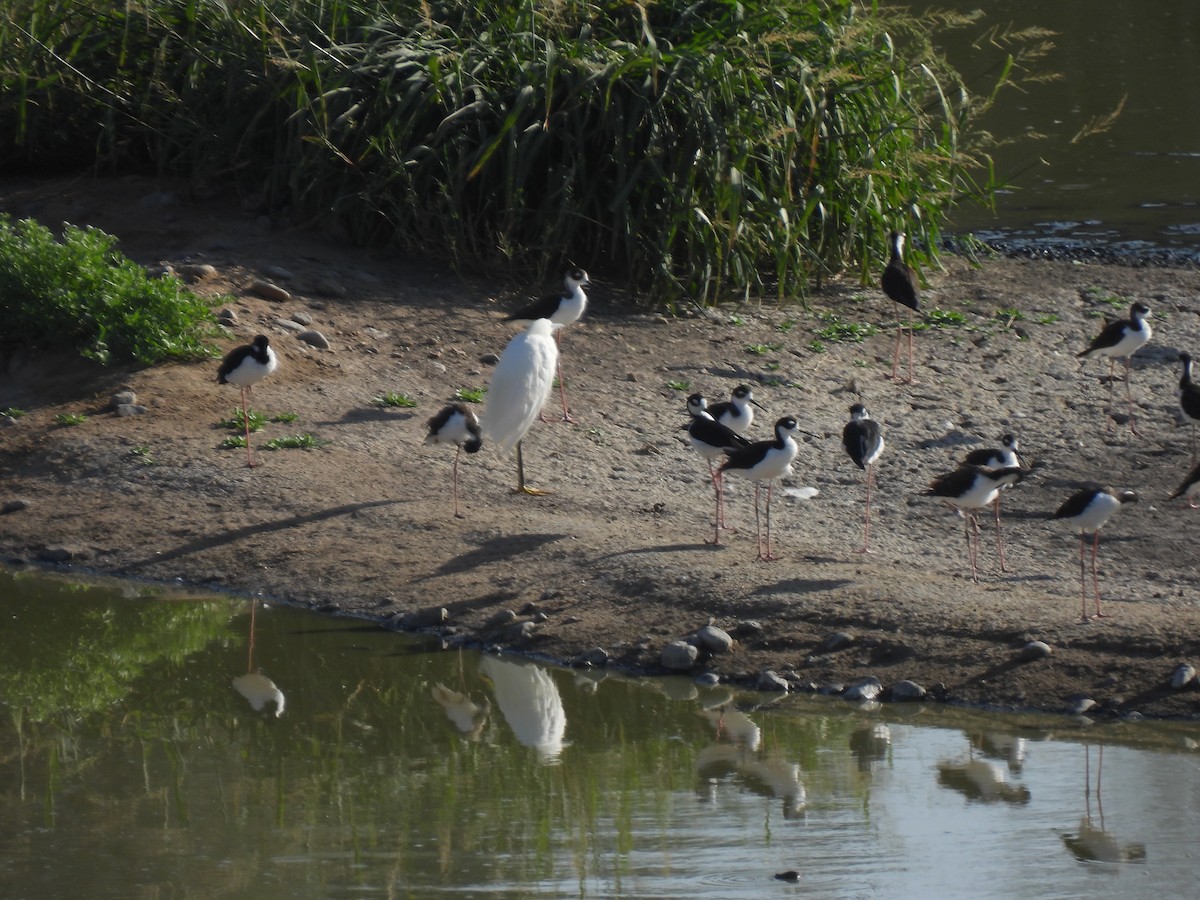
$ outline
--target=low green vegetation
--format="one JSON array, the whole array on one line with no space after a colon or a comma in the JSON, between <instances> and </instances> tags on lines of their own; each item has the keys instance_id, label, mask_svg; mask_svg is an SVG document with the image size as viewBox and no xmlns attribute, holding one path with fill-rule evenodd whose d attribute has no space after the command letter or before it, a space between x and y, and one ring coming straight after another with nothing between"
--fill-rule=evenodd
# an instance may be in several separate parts
<instances>
[{"instance_id":1,"label":"low green vegetation","mask_svg":"<svg viewBox=\"0 0 1200 900\"><path fill-rule=\"evenodd\" d=\"M681 392L686 392L690 391L690 382L683 380L672 380L665 383L667 387L673 390Z\"/></svg>"},{"instance_id":2,"label":"low green vegetation","mask_svg":"<svg viewBox=\"0 0 1200 900\"><path fill-rule=\"evenodd\" d=\"M456 390L453 396L455 400L477 404L482 402L486 393L486 388L461 388Z\"/></svg>"},{"instance_id":3,"label":"low green vegetation","mask_svg":"<svg viewBox=\"0 0 1200 900\"><path fill-rule=\"evenodd\" d=\"M0 410L0 417L21 418L28 413L24 410L13 407L9 407L3 410Z\"/></svg>"},{"instance_id":4,"label":"low green vegetation","mask_svg":"<svg viewBox=\"0 0 1200 900\"><path fill-rule=\"evenodd\" d=\"M241 432L246 430L248 418L249 431L258 432L266 425L268 417L263 413L250 408L245 413L240 409L232 410L228 418L222 420L218 423L220 427Z\"/></svg>"},{"instance_id":5,"label":"low green vegetation","mask_svg":"<svg viewBox=\"0 0 1200 900\"><path fill-rule=\"evenodd\" d=\"M0 345L69 350L104 364L136 363L147 366L170 358L193 358L211 355L204 342L213 319L208 304L186 290L176 278L153 278L117 250L117 239L97 229L65 225L61 241L35 220L15 220L0 213L0 318L4 323Z\"/></svg>"},{"instance_id":6,"label":"low green vegetation","mask_svg":"<svg viewBox=\"0 0 1200 900\"><path fill-rule=\"evenodd\" d=\"M825 313L820 316L823 325L815 331L816 336L824 341L830 342L859 343L878 332L878 328L872 324L845 321L834 313Z\"/></svg>"},{"instance_id":7,"label":"low green vegetation","mask_svg":"<svg viewBox=\"0 0 1200 900\"><path fill-rule=\"evenodd\" d=\"M242 433L237 435L231 435L222 440L218 446L221 449L242 449L246 448L246 440Z\"/></svg>"},{"instance_id":8,"label":"low green vegetation","mask_svg":"<svg viewBox=\"0 0 1200 900\"><path fill-rule=\"evenodd\" d=\"M62 426L75 426L80 425L88 420L88 416L84 414L68 413L62 413L55 416L55 423Z\"/></svg>"},{"instance_id":9,"label":"low green vegetation","mask_svg":"<svg viewBox=\"0 0 1200 900\"><path fill-rule=\"evenodd\" d=\"M777 352L782 349L782 344L773 342L771 343L758 343L745 346L745 351L752 355L762 356Z\"/></svg>"},{"instance_id":10,"label":"low green vegetation","mask_svg":"<svg viewBox=\"0 0 1200 900\"><path fill-rule=\"evenodd\" d=\"M272 415L269 420L273 423L291 424L295 422L300 418L298 413L288 411Z\"/></svg>"},{"instance_id":11,"label":"low green vegetation","mask_svg":"<svg viewBox=\"0 0 1200 900\"><path fill-rule=\"evenodd\" d=\"M265 448L269 450L292 449L313 449L319 446L319 441L314 435L307 433L271 439L265 443Z\"/></svg>"},{"instance_id":12,"label":"low green vegetation","mask_svg":"<svg viewBox=\"0 0 1200 900\"><path fill-rule=\"evenodd\" d=\"M381 407L402 408L415 408L418 402L407 394L390 391L382 395L372 399L373 404Z\"/></svg>"},{"instance_id":13,"label":"low green vegetation","mask_svg":"<svg viewBox=\"0 0 1200 900\"><path fill-rule=\"evenodd\" d=\"M947 207L966 196L989 202L995 189L989 155L994 139L979 123L1006 84L1025 79L1049 45L1045 31L993 30L986 38L1010 54L999 69L969 83L936 49L940 33L953 28L983 28L975 16L848 0L629 3L625 0L396 3L379 0L140 0L11 0L0 22L0 155L6 162L102 169L132 164L199 182L240 179L274 209L290 208L300 220L338 227L362 243L380 243L462 264L530 270L560 269L564 259L587 254L589 267L618 273L643 296L667 304L803 295L811 282L843 272L878 273L890 228L908 231L915 264L934 253ZM175 326L163 345L125 347L112 329L78 337L92 355L143 359L189 351Z\"/></svg>"},{"instance_id":14,"label":"low green vegetation","mask_svg":"<svg viewBox=\"0 0 1200 900\"><path fill-rule=\"evenodd\" d=\"M937 328L956 327L965 325L968 321L966 316L963 312L938 309L931 309L925 315L923 323L914 324L913 328L930 327Z\"/></svg>"}]
</instances>

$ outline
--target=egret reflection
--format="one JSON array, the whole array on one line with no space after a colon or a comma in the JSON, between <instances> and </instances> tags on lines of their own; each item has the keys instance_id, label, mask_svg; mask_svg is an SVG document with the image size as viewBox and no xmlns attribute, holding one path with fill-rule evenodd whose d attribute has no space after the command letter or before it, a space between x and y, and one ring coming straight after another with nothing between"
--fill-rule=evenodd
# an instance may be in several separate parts
<instances>
[{"instance_id":1,"label":"egret reflection","mask_svg":"<svg viewBox=\"0 0 1200 900\"><path fill-rule=\"evenodd\" d=\"M478 740L482 734L488 720L491 708L490 704L485 698L482 705L476 703L469 695L449 688L437 682L431 689L432 698L443 710L450 721L464 737L470 740Z\"/></svg>"},{"instance_id":2,"label":"egret reflection","mask_svg":"<svg viewBox=\"0 0 1200 900\"><path fill-rule=\"evenodd\" d=\"M566 715L557 686L548 671L538 665L513 662L485 654L480 664L481 673L491 681L496 703L505 720L520 743L535 750L544 761L551 761L557 758L565 745Z\"/></svg>"},{"instance_id":3,"label":"egret reflection","mask_svg":"<svg viewBox=\"0 0 1200 900\"><path fill-rule=\"evenodd\" d=\"M943 761L938 764L938 783L961 793L969 799L989 803L1001 802L1017 805L1027 804L1031 797L1029 789L1023 784L1013 784L1008 781L1005 769L995 762L971 756L966 762Z\"/></svg>"},{"instance_id":4,"label":"egret reflection","mask_svg":"<svg viewBox=\"0 0 1200 900\"><path fill-rule=\"evenodd\" d=\"M730 706L723 705L717 708L703 709L700 714L714 727L715 742L696 753L696 770L698 777L712 783L712 779L728 773L736 773L749 789L759 794L780 799L785 820L802 816L806 803L806 793L799 764L788 761L777 748L760 752L761 730L746 714Z\"/></svg>"},{"instance_id":5,"label":"egret reflection","mask_svg":"<svg viewBox=\"0 0 1200 900\"><path fill-rule=\"evenodd\" d=\"M1106 830L1103 807L1102 786L1103 746L1099 747L1096 771L1095 802L1097 817L1093 819L1092 809L1091 770L1090 746L1085 743L1085 812L1075 833L1062 833L1061 838L1068 851L1079 861L1112 863L1133 862L1145 863L1146 857L1146 846L1141 843L1131 843L1121 844L1113 834Z\"/></svg>"},{"instance_id":6,"label":"egret reflection","mask_svg":"<svg viewBox=\"0 0 1200 900\"><path fill-rule=\"evenodd\" d=\"M274 717L281 717L285 708L285 697L283 693L273 681L254 668L255 636L257 600L251 599L250 606L247 669L246 673L233 678L232 686L240 695L248 701L255 712L274 711Z\"/></svg>"}]
</instances>

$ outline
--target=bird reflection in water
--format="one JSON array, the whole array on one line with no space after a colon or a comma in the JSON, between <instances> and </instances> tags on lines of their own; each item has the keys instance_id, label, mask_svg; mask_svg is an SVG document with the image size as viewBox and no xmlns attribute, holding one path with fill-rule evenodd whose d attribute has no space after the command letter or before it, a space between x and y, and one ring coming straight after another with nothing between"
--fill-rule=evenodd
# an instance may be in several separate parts
<instances>
[{"instance_id":1,"label":"bird reflection in water","mask_svg":"<svg viewBox=\"0 0 1200 900\"><path fill-rule=\"evenodd\" d=\"M1090 746L1085 744L1085 811L1076 833L1065 833L1060 836L1068 851L1079 861L1112 863L1131 862L1146 862L1146 849L1143 843L1122 844L1105 827L1102 799L1102 782L1103 746L1098 748L1098 756L1095 793L1097 818L1093 820L1091 797Z\"/></svg>"},{"instance_id":2,"label":"bird reflection in water","mask_svg":"<svg viewBox=\"0 0 1200 900\"><path fill-rule=\"evenodd\" d=\"M970 800L976 800L987 803L1002 802L1017 805L1027 804L1032 796L1025 785L1008 783L1005 770L997 763L987 760L974 758L973 754L964 762L943 761L938 764L938 784L960 792Z\"/></svg>"},{"instance_id":3,"label":"bird reflection in water","mask_svg":"<svg viewBox=\"0 0 1200 900\"><path fill-rule=\"evenodd\" d=\"M784 819L802 818L806 802L806 791L800 779L800 765L786 760L778 750L760 751L761 730L746 714L728 704L702 710L699 714L713 726L716 742L699 750L696 756L696 774L711 787L721 775L732 772L737 774L752 791L761 795L781 799Z\"/></svg>"},{"instance_id":4,"label":"bird reflection in water","mask_svg":"<svg viewBox=\"0 0 1200 900\"><path fill-rule=\"evenodd\" d=\"M857 762L859 770L864 773L872 771L877 763L886 762L891 746L891 730L885 723L875 723L858 729L851 733L849 740L850 750Z\"/></svg>"},{"instance_id":5,"label":"bird reflection in water","mask_svg":"<svg viewBox=\"0 0 1200 900\"><path fill-rule=\"evenodd\" d=\"M233 688L248 701L255 712L269 712L273 709L275 718L282 716L285 708L285 696L273 681L254 668L255 632L257 601L250 599L250 627L248 643L247 673L233 677L232 684Z\"/></svg>"},{"instance_id":6,"label":"bird reflection in water","mask_svg":"<svg viewBox=\"0 0 1200 900\"><path fill-rule=\"evenodd\" d=\"M535 750L544 762L556 760L565 745L566 715L557 686L548 671L538 665L517 663L486 655L480 665L481 673L491 681L496 704L505 720L520 743Z\"/></svg>"},{"instance_id":7,"label":"bird reflection in water","mask_svg":"<svg viewBox=\"0 0 1200 900\"><path fill-rule=\"evenodd\" d=\"M466 739L474 741L480 738L490 717L491 705L485 696L479 704L465 690L466 679L463 669L463 659L460 651L459 658L459 680L465 691L456 691L440 683L435 683L431 689L432 698L443 710L448 718L455 727Z\"/></svg>"}]
</instances>

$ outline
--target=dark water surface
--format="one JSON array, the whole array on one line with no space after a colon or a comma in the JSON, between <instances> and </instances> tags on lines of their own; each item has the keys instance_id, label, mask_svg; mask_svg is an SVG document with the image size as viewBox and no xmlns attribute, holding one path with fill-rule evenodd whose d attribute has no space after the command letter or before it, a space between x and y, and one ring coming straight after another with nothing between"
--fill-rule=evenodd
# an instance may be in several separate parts
<instances>
[{"instance_id":1,"label":"dark water surface","mask_svg":"<svg viewBox=\"0 0 1200 900\"><path fill-rule=\"evenodd\" d=\"M859 707L836 699L734 695L679 679L643 681L553 669L431 645L362 623L243 601L162 593L127 584L88 585L0 571L4 653L0 659L0 895L6 898L97 897L715 897L1189 897L1200 872L1200 726L1147 722L1085 727L1064 718L1007 716L911 706ZM774 877L791 869L800 874L795 885Z\"/></svg>"},{"instance_id":2,"label":"dark water surface","mask_svg":"<svg viewBox=\"0 0 1200 900\"><path fill-rule=\"evenodd\" d=\"M986 9L988 23L1020 28L1036 25L1055 31L1055 49L1041 68L1062 75L1057 81L1029 86L1027 94L1007 93L984 123L994 134L1016 140L996 153L997 172L1014 187L1000 197L996 214L965 205L953 217L952 228L1010 242L1035 241L1044 246L1093 246L1151 256L1164 251L1177 259L1200 259L1200 47L1200 4L1167 0L1132 3L1121 0L1014 0L985 4L952 0L902 5L960 10ZM983 28L967 28L945 48L977 93L988 90L1003 54L996 47L969 48ZM1071 139L1090 122L1114 111L1125 97L1124 109L1108 131L1073 143ZM1046 135L1041 141L1025 137L1033 132Z\"/></svg>"}]
</instances>

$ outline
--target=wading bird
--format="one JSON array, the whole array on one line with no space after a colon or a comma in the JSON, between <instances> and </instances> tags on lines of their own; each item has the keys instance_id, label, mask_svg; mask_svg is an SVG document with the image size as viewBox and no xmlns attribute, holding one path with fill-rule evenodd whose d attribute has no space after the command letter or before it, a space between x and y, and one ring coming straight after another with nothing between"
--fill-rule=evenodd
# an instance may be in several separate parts
<instances>
[{"instance_id":1,"label":"wading bird","mask_svg":"<svg viewBox=\"0 0 1200 900\"><path fill-rule=\"evenodd\" d=\"M891 250L889 260L881 276L881 288L890 299L915 312L919 312L919 299L918 280L915 271L905 263L902 256L906 236L897 231L892 231L889 237ZM901 339L905 330L907 331L908 376L906 380L910 384L914 382L913 365L913 333L911 321L904 323L898 322L891 378L897 378Z\"/></svg>"},{"instance_id":2,"label":"wading bird","mask_svg":"<svg viewBox=\"0 0 1200 900\"><path fill-rule=\"evenodd\" d=\"M535 320L524 331L513 337L501 355L494 371L481 421L483 429L505 454L516 449L518 476L516 492L536 495L546 493L526 486L522 452L522 442L552 390L558 355L557 345L552 335L555 325L545 318Z\"/></svg>"},{"instance_id":3,"label":"wading bird","mask_svg":"<svg viewBox=\"0 0 1200 900\"><path fill-rule=\"evenodd\" d=\"M241 400L247 452L247 466L252 468L256 466L252 458L248 415L247 394L252 386L275 371L278 365L278 360L266 336L261 334L256 336L250 344L238 346L227 354L218 368L217 379L218 384L233 384L241 388Z\"/></svg>"},{"instance_id":4,"label":"wading bird","mask_svg":"<svg viewBox=\"0 0 1200 900\"><path fill-rule=\"evenodd\" d=\"M705 398L699 392L688 396L687 409L692 418L687 428L690 444L708 463L710 476L716 496L716 505L714 521L714 544L720 544L720 531L727 528L724 517L723 482L720 471L714 468L714 462L723 458L729 452L748 445L749 441L728 427L714 420L708 411Z\"/></svg>"},{"instance_id":5,"label":"wading bird","mask_svg":"<svg viewBox=\"0 0 1200 900\"><path fill-rule=\"evenodd\" d=\"M730 400L714 403L707 407L708 414L715 420L741 436L746 434L754 420L753 406L764 409L754 398L751 387L743 383L733 389Z\"/></svg>"},{"instance_id":6,"label":"wading bird","mask_svg":"<svg viewBox=\"0 0 1200 900\"><path fill-rule=\"evenodd\" d=\"M1181 410L1184 416L1191 424L1191 464L1196 465L1196 425L1200 420L1200 385L1196 385L1192 379L1193 360L1187 352L1181 352L1179 358L1183 366L1178 391L1178 397Z\"/></svg>"},{"instance_id":7,"label":"wading bird","mask_svg":"<svg viewBox=\"0 0 1200 900\"><path fill-rule=\"evenodd\" d=\"M1094 617L1106 617L1102 612L1098 585L1097 560L1100 531L1115 512L1125 504L1138 502L1138 495L1130 490L1115 491L1111 489L1090 488L1079 491L1067 499L1051 517L1064 520L1080 530L1081 621L1086 622L1090 618L1086 612L1087 598L1085 564L1086 532L1093 532L1091 560L1096 613Z\"/></svg>"},{"instance_id":8,"label":"wading bird","mask_svg":"<svg viewBox=\"0 0 1200 900\"><path fill-rule=\"evenodd\" d=\"M1109 359L1109 401L1108 417L1112 416L1112 408L1115 359L1122 358L1125 362L1125 383L1127 396L1130 431L1135 434L1140 435L1136 427L1130 383L1131 358L1134 352L1149 341L1153 332L1148 320L1150 309L1145 303L1136 302L1132 305L1129 319L1111 322L1095 337L1087 348L1077 354L1078 359L1094 355Z\"/></svg>"},{"instance_id":9,"label":"wading bird","mask_svg":"<svg viewBox=\"0 0 1200 900\"><path fill-rule=\"evenodd\" d=\"M798 453L798 447L793 437L798 430L797 420L791 416L784 416L775 423L775 440L756 442L728 452L726 461L717 470L722 475L727 472L737 474L753 482L755 486L755 501L757 558L764 561L774 560L771 550L771 531L770 506L773 481L791 473L791 464ZM760 486L765 481L768 485L766 508L767 529L766 550L764 554L761 532L759 505Z\"/></svg>"},{"instance_id":10,"label":"wading bird","mask_svg":"<svg viewBox=\"0 0 1200 900\"><path fill-rule=\"evenodd\" d=\"M962 465L976 465L991 469L1019 467L1023 469L1027 468L1018 450L1018 442L1013 434L1005 434L1001 439L1001 446L997 448L983 448L970 451L962 461ZM1001 526L1000 522L1002 489L996 495L993 505L997 534L999 535ZM1000 568L1002 572L1008 572L1002 542L999 546Z\"/></svg>"},{"instance_id":11,"label":"wading bird","mask_svg":"<svg viewBox=\"0 0 1200 900\"><path fill-rule=\"evenodd\" d=\"M992 504L1002 488L1022 480L1026 472L1017 466L990 470L976 465L968 465L938 477L931 484L925 494L938 497L964 516L970 570L973 581L978 581L977 570L979 536L978 511ZM998 554L1003 557L1002 536L997 529Z\"/></svg>"},{"instance_id":12,"label":"wading bird","mask_svg":"<svg viewBox=\"0 0 1200 900\"><path fill-rule=\"evenodd\" d=\"M454 516L461 518L458 485L458 469L459 457L464 449L469 455L478 452L482 445L482 434L479 422L475 414L462 403L454 403L446 406L436 415L428 420L428 434L423 443L430 444L451 443L457 446L453 469Z\"/></svg>"},{"instance_id":13,"label":"wading bird","mask_svg":"<svg viewBox=\"0 0 1200 900\"><path fill-rule=\"evenodd\" d=\"M1170 495L1169 499L1177 499L1184 496L1187 499L1189 507L1193 509L1198 508L1196 502L1196 495L1200 493L1200 465L1196 465L1178 488Z\"/></svg>"},{"instance_id":14,"label":"wading bird","mask_svg":"<svg viewBox=\"0 0 1200 900\"><path fill-rule=\"evenodd\" d=\"M854 463L866 472L866 499L862 545L857 552L869 553L870 519L871 498L874 479L874 464L885 449L885 445L880 424L871 418L863 404L856 403L849 408L850 419L844 427L842 439L844 448Z\"/></svg>"},{"instance_id":15,"label":"wading bird","mask_svg":"<svg viewBox=\"0 0 1200 900\"><path fill-rule=\"evenodd\" d=\"M545 296L506 317L505 321L518 323L525 327L538 319L548 319L555 325L566 326L579 320L586 309L587 297L582 288L590 283L588 275L581 267L571 267L564 276L564 288L562 292ZM563 421L573 423L574 419L570 415L565 394L565 383L561 374L561 367L556 363L556 375L559 382ZM559 336L555 333L556 342Z\"/></svg>"}]
</instances>

